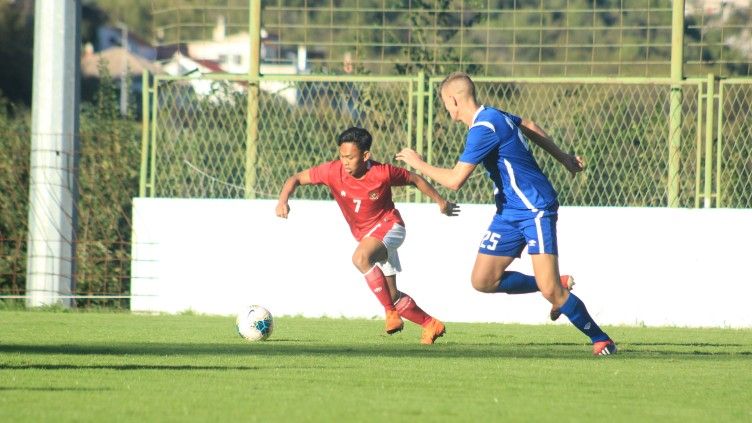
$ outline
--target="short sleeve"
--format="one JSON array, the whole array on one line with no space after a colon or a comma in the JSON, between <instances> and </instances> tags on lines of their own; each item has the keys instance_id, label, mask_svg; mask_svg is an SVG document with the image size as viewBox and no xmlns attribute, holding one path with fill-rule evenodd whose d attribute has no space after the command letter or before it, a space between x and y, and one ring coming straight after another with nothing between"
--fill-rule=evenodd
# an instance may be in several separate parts
<instances>
[{"instance_id":1,"label":"short sleeve","mask_svg":"<svg viewBox=\"0 0 752 423\"><path fill-rule=\"evenodd\" d=\"M468 132L467 139L464 151L459 157L459 161L475 165L479 164L492 150L498 148L499 140L491 126L481 125L477 125L470 128Z\"/></svg>"},{"instance_id":2,"label":"short sleeve","mask_svg":"<svg viewBox=\"0 0 752 423\"><path fill-rule=\"evenodd\" d=\"M410 184L409 180L410 172L404 168L387 164L389 174L390 186L402 186Z\"/></svg>"},{"instance_id":3,"label":"short sleeve","mask_svg":"<svg viewBox=\"0 0 752 423\"><path fill-rule=\"evenodd\" d=\"M330 172L332 167L332 162L327 162L313 167L309 169L309 173L311 184L321 184L328 185L329 177Z\"/></svg>"}]
</instances>

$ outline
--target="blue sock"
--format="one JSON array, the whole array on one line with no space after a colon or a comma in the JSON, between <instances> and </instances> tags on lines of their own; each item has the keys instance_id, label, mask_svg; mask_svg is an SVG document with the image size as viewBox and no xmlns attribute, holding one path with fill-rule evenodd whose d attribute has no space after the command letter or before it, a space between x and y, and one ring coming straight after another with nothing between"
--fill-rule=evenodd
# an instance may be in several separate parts
<instances>
[{"instance_id":1,"label":"blue sock","mask_svg":"<svg viewBox=\"0 0 752 423\"><path fill-rule=\"evenodd\" d=\"M578 297L571 293L570 292L568 299L560 308L561 313L567 316L571 323L591 339L593 343L610 339L607 334L601 330L597 324L593 320L589 314L583 302Z\"/></svg>"},{"instance_id":2,"label":"blue sock","mask_svg":"<svg viewBox=\"0 0 752 423\"><path fill-rule=\"evenodd\" d=\"M520 294L536 292L538 291L538 287L534 277L517 272L511 271L505 271L500 281L497 292L503 292L509 294Z\"/></svg>"}]
</instances>

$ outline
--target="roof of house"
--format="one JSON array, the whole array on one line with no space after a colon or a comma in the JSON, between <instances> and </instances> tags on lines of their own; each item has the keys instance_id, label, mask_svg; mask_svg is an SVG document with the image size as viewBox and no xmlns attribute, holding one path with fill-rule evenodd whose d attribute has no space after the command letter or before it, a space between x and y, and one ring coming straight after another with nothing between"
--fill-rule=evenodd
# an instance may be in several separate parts
<instances>
[{"instance_id":1,"label":"roof of house","mask_svg":"<svg viewBox=\"0 0 752 423\"><path fill-rule=\"evenodd\" d=\"M153 74L158 74L162 72L158 63L149 61L137 55L131 53L120 47L113 47L97 53L88 51L81 57L81 75L87 77L95 77L99 76L99 67L100 61L105 60L107 64L107 70L112 77L117 78L124 74L127 71L130 76L141 75L145 69Z\"/></svg>"},{"instance_id":2,"label":"roof of house","mask_svg":"<svg viewBox=\"0 0 752 423\"><path fill-rule=\"evenodd\" d=\"M225 73L225 72L216 61L200 59L191 59L209 70L213 73Z\"/></svg>"}]
</instances>

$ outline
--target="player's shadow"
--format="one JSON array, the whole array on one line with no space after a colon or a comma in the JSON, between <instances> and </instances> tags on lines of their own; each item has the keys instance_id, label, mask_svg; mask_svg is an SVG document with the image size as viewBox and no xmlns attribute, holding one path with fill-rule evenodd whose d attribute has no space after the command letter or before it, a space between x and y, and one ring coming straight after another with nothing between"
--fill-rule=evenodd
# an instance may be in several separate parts
<instances>
[{"instance_id":1,"label":"player's shadow","mask_svg":"<svg viewBox=\"0 0 752 423\"><path fill-rule=\"evenodd\" d=\"M732 343L716 343L694 342L683 343L677 342L635 342L631 345L642 346L671 346L694 347L718 347L722 348L731 347L742 347L746 344Z\"/></svg>"},{"instance_id":2,"label":"player's shadow","mask_svg":"<svg viewBox=\"0 0 752 423\"><path fill-rule=\"evenodd\" d=\"M94 388L78 387L32 387L10 386L0 386L0 392L7 391L37 392L68 392L66 391L76 392L81 391L79 392L90 391L94 392L109 391L113 389L98 387Z\"/></svg>"},{"instance_id":3,"label":"player's shadow","mask_svg":"<svg viewBox=\"0 0 752 423\"><path fill-rule=\"evenodd\" d=\"M180 356L203 355L255 356L360 357L432 357L457 359L492 358L543 358L580 360L589 355L590 346L584 343L568 342L544 342L526 343L505 341L485 343L467 343L441 340L432 346L387 342L321 344L296 340L270 340L265 342L175 344L171 343L118 343L102 345L73 344L59 345L43 345L9 344L0 345L0 353L45 355L49 354L133 356ZM744 344L648 343L620 343L620 354L616 355L621 359L658 358L672 359L677 357L701 360L752 356L752 346ZM143 369L168 370L203 370L226 369L234 366L209 366L127 365L105 365L101 368L115 368L119 370L139 370ZM237 366L237 370L255 370L254 366Z\"/></svg>"},{"instance_id":4,"label":"player's shadow","mask_svg":"<svg viewBox=\"0 0 752 423\"><path fill-rule=\"evenodd\" d=\"M258 370L262 368L256 366L215 366L193 365L159 365L137 364L113 364L93 365L81 364L83 365L69 364L6 364L4 363L0 365L0 370L106 370L129 371L156 370L208 370L212 371L219 370Z\"/></svg>"}]
</instances>

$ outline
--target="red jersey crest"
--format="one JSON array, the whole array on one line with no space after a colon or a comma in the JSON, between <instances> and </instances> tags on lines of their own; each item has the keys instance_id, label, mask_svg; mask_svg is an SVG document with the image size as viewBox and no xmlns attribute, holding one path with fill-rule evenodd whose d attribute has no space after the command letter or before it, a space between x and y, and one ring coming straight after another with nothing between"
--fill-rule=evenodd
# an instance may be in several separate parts
<instances>
[{"instance_id":1,"label":"red jersey crest","mask_svg":"<svg viewBox=\"0 0 752 423\"><path fill-rule=\"evenodd\" d=\"M369 199L373 200L377 200L379 197L378 192L376 191L372 191L367 195L369 195Z\"/></svg>"}]
</instances>

